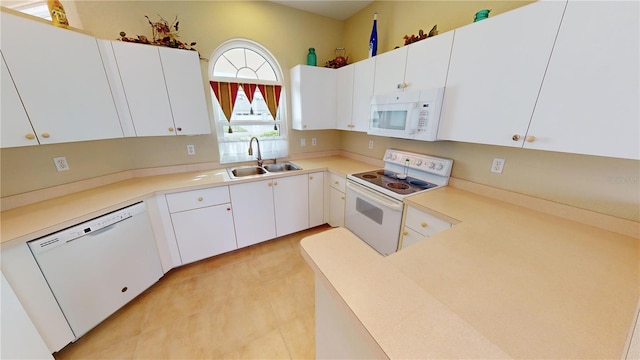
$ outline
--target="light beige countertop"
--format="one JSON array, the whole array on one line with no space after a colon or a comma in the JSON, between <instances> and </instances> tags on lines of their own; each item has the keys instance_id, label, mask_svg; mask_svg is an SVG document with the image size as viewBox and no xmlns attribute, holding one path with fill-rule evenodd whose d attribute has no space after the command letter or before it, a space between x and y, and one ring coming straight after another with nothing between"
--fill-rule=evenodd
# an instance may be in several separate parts
<instances>
[{"instance_id":1,"label":"light beige countertop","mask_svg":"<svg viewBox=\"0 0 640 360\"><path fill-rule=\"evenodd\" d=\"M259 177L250 177L231 179L224 168L210 170L178 173L174 174L138 177L51 199L0 212L0 243L12 241L28 241L96 217L158 194L254 181ZM280 177L313 172L327 169L345 176L349 173L370 170L378 167L374 165L339 156L324 157L294 160L293 163L300 166L302 170L293 172L271 173L268 177ZM267 177L260 175L260 180Z\"/></svg>"},{"instance_id":2,"label":"light beige countertop","mask_svg":"<svg viewBox=\"0 0 640 360\"><path fill-rule=\"evenodd\" d=\"M621 359L640 296L640 240L448 186L407 198L407 204L458 220L453 227L384 258L347 230L337 229L303 239L302 251L314 270L324 276L390 358L485 358L500 357L554 359Z\"/></svg>"}]
</instances>

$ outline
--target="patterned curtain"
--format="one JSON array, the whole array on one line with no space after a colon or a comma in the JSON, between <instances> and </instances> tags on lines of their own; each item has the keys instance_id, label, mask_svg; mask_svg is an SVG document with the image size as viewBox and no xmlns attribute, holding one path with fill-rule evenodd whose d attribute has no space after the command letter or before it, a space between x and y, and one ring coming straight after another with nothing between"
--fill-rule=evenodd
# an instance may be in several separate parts
<instances>
[{"instance_id":1,"label":"patterned curtain","mask_svg":"<svg viewBox=\"0 0 640 360\"><path fill-rule=\"evenodd\" d=\"M275 120L276 119L277 111L279 103L281 91L281 85L257 85L264 98L267 105L271 114ZM274 124L274 130L277 130L277 126Z\"/></svg>"},{"instance_id":2,"label":"patterned curtain","mask_svg":"<svg viewBox=\"0 0 640 360\"><path fill-rule=\"evenodd\" d=\"M219 103L226 117L228 122L230 122L231 117L233 109L237 96L239 84L237 83L210 81L210 84ZM229 127L228 133L232 133L231 125Z\"/></svg>"},{"instance_id":3,"label":"patterned curtain","mask_svg":"<svg viewBox=\"0 0 640 360\"><path fill-rule=\"evenodd\" d=\"M257 86L256 84L244 83L239 85L243 88L243 89L246 96L250 105L252 104L253 99ZM251 105L251 114L253 114L253 109Z\"/></svg>"}]
</instances>

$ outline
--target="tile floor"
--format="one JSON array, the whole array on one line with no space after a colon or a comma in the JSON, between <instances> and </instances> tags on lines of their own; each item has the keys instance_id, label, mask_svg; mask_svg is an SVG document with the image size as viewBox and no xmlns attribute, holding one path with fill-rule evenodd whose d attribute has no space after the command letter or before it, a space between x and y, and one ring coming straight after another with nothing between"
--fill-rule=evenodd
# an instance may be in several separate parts
<instances>
[{"instance_id":1,"label":"tile floor","mask_svg":"<svg viewBox=\"0 0 640 360\"><path fill-rule=\"evenodd\" d=\"M300 254L299 242L302 238L331 228L325 225L180 267L170 271L157 283L77 341L53 355L57 359L229 359L313 359L315 354L314 287L314 274Z\"/></svg>"}]
</instances>

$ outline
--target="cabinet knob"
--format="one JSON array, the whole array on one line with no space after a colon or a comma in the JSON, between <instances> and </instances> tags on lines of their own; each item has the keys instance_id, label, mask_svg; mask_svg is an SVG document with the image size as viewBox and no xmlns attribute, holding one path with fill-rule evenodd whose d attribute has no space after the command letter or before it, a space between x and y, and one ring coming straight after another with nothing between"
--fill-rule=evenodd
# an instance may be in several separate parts
<instances>
[{"instance_id":1,"label":"cabinet knob","mask_svg":"<svg viewBox=\"0 0 640 360\"><path fill-rule=\"evenodd\" d=\"M274 186L277 186L279 184L276 182L274 182Z\"/></svg>"},{"instance_id":2,"label":"cabinet knob","mask_svg":"<svg viewBox=\"0 0 640 360\"><path fill-rule=\"evenodd\" d=\"M309 180L313 180L313 176L309 176Z\"/></svg>"},{"instance_id":3,"label":"cabinet knob","mask_svg":"<svg viewBox=\"0 0 640 360\"><path fill-rule=\"evenodd\" d=\"M50 136L50 134L45 132L46 133L43 133L41 134L43 138L49 138Z\"/></svg>"},{"instance_id":4,"label":"cabinet knob","mask_svg":"<svg viewBox=\"0 0 640 360\"><path fill-rule=\"evenodd\" d=\"M333 182L337 185L340 183L337 181Z\"/></svg>"},{"instance_id":5,"label":"cabinet knob","mask_svg":"<svg viewBox=\"0 0 640 360\"><path fill-rule=\"evenodd\" d=\"M271 182L269 182L268 185L270 187L274 184Z\"/></svg>"},{"instance_id":6,"label":"cabinet knob","mask_svg":"<svg viewBox=\"0 0 640 360\"><path fill-rule=\"evenodd\" d=\"M174 132L174 128L173 127L169 127L168 130L170 132Z\"/></svg>"},{"instance_id":7,"label":"cabinet knob","mask_svg":"<svg viewBox=\"0 0 640 360\"><path fill-rule=\"evenodd\" d=\"M177 127L177 131L182 131L182 128L181 127Z\"/></svg>"},{"instance_id":8,"label":"cabinet knob","mask_svg":"<svg viewBox=\"0 0 640 360\"><path fill-rule=\"evenodd\" d=\"M203 201L203 197L198 197L198 199L196 199L200 202Z\"/></svg>"},{"instance_id":9,"label":"cabinet knob","mask_svg":"<svg viewBox=\"0 0 640 360\"><path fill-rule=\"evenodd\" d=\"M520 135L516 134L512 136L512 140L514 141L518 141L520 139Z\"/></svg>"},{"instance_id":10,"label":"cabinet knob","mask_svg":"<svg viewBox=\"0 0 640 360\"><path fill-rule=\"evenodd\" d=\"M226 210L229 211L232 209L229 207L227 207Z\"/></svg>"},{"instance_id":11,"label":"cabinet knob","mask_svg":"<svg viewBox=\"0 0 640 360\"><path fill-rule=\"evenodd\" d=\"M407 231L403 231L402 235L405 236L409 235L408 234L408 232Z\"/></svg>"},{"instance_id":12,"label":"cabinet knob","mask_svg":"<svg viewBox=\"0 0 640 360\"><path fill-rule=\"evenodd\" d=\"M422 222L421 225L421 227L426 228L427 227L427 223L426 222Z\"/></svg>"},{"instance_id":13,"label":"cabinet knob","mask_svg":"<svg viewBox=\"0 0 640 360\"><path fill-rule=\"evenodd\" d=\"M303 125L303 128L307 128L307 125Z\"/></svg>"},{"instance_id":14,"label":"cabinet knob","mask_svg":"<svg viewBox=\"0 0 640 360\"><path fill-rule=\"evenodd\" d=\"M341 200L345 200L345 196L341 196Z\"/></svg>"},{"instance_id":15,"label":"cabinet knob","mask_svg":"<svg viewBox=\"0 0 640 360\"><path fill-rule=\"evenodd\" d=\"M26 139L31 140L35 139L35 135L34 135L30 133L28 134L26 134L25 137Z\"/></svg>"},{"instance_id":16,"label":"cabinet knob","mask_svg":"<svg viewBox=\"0 0 640 360\"><path fill-rule=\"evenodd\" d=\"M529 136L527 136L526 139L527 142L534 142L536 139L536 137L531 135Z\"/></svg>"}]
</instances>

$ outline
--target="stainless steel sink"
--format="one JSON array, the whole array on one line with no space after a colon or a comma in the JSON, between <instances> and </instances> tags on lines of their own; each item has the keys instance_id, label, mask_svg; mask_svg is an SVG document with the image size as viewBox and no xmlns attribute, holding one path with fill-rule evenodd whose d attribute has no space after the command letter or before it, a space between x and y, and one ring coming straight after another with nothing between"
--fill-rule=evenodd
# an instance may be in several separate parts
<instances>
[{"instance_id":1,"label":"stainless steel sink","mask_svg":"<svg viewBox=\"0 0 640 360\"><path fill-rule=\"evenodd\" d=\"M261 175L266 175L270 173L275 173L289 171L301 170L303 169L293 163L285 162L284 163L268 164L262 166L244 166L229 168L227 168L227 172L231 178L236 178L252 176Z\"/></svg>"},{"instance_id":2,"label":"stainless steel sink","mask_svg":"<svg viewBox=\"0 0 640 360\"><path fill-rule=\"evenodd\" d=\"M268 164L264 165L264 168L269 172L275 172L290 171L301 170L301 168L294 164L290 163L277 163L275 164Z\"/></svg>"},{"instance_id":3,"label":"stainless steel sink","mask_svg":"<svg viewBox=\"0 0 640 360\"><path fill-rule=\"evenodd\" d=\"M232 168L228 169L228 171L231 176L236 178L239 177L253 176L256 175L266 174L268 172L263 167L255 166L244 166L240 167Z\"/></svg>"}]
</instances>

